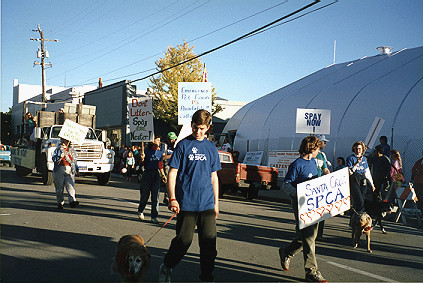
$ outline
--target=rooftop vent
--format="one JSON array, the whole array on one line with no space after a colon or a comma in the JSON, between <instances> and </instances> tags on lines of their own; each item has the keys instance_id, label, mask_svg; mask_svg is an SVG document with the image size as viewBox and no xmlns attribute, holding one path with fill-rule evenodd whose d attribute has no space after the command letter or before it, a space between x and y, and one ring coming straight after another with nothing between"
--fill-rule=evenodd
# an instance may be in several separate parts
<instances>
[{"instance_id":1,"label":"rooftop vent","mask_svg":"<svg viewBox=\"0 0 423 283\"><path fill-rule=\"evenodd\" d=\"M391 53L392 47L386 46L382 46L378 47L375 49L379 50L380 54L383 55L389 55Z\"/></svg>"}]
</instances>

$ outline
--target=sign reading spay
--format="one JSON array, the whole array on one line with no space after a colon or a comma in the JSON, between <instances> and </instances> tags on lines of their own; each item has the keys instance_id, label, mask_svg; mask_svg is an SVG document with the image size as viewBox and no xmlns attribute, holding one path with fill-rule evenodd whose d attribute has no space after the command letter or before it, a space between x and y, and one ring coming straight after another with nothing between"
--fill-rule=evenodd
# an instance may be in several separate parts
<instances>
[{"instance_id":1,"label":"sign reading spay","mask_svg":"<svg viewBox=\"0 0 423 283\"><path fill-rule=\"evenodd\" d=\"M297 108L296 125L296 133L315 134L330 134L330 119L331 111L322 109L307 109Z\"/></svg>"},{"instance_id":2,"label":"sign reading spay","mask_svg":"<svg viewBox=\"0 0 423 283\"><path fill-rule=\"evenodd\" d=\"M297 192L299 223L299 230L304 228L350 209L350 198L349 179L348 168L344 168L330 174L298 184L297 187Z\"/></svg>"},{"instance_id":3,"label":"sign reading spay","mask_svg":"<svg viewBox=\"0 0 423 283\"><path fill-rule=\"evenodd\" d=\"M66 119L58 135L60 137L67 140L72 142L73 143L82 143L84 140L87 134L89 128L76 123L68 119Z\"/></svg>"},{"instance_id":4,"label":"sign reading spay","mask_svg":"<svg viewBox=\"0 0 423 283\"><path fill-rule=\"evenodd\" d=\"M130 130L130 138L131 142L136 142L153 141L154 137L153 136L154 131L153 118L153 114L152 99L148 97L144 98L131 98L128 104L128 111Z\"/></svg>"},{"instance_id":5,"label":"sign reading spay","mask_svg":"<svg viewBox=\"0 0 423 283\"><path fill-rule=\"evenodd\" d=\"M178 125L190 124L192 116L197 110L203 109L208 111L212 114L212 88L210 82L178 82Z\"/></svg>"}]
</instances>

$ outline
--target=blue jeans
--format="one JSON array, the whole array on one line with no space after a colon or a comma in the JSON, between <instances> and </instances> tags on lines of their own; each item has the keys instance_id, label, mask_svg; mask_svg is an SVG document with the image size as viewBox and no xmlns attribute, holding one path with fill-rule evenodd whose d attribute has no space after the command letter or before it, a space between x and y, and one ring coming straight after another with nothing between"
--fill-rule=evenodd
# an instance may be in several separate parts
<instances>
[{"instance_id":1,"label":"blue jeans","mask_svg":"<svg viewBox=\"0 0 423 283\"><path fill-rule=\"evenodd\" d=\"M159 196L160 184L161 180L160 175L158 169L156 170L145 170L142 176L140 187L140 202L138 208L138 212L143 213L151 193L151 219L158 217L159 207Z\"/></svg>"}]
</instances>

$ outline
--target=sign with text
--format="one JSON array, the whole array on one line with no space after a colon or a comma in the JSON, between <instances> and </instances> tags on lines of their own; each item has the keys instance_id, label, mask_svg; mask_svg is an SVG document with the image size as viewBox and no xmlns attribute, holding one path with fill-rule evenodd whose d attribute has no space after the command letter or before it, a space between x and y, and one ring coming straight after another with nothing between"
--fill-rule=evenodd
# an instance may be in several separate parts
<instances>
[{"instance_id":1,"label":"sign with text","mask_svg":"<svg viewBox=\"0 0 423 283\"><path fill-rule=\"evenodd\" d=\"M261 163L263 155L263 151L255 151L253 152L247 152L244 158L243 163L247 165L257 165L257 166L261 165Z\"/></svg>"},{"instance_id":2,"label":"sign with text","mask_svg":"<svg viewBox=\"0 0 423 283\"><path fill-rule=\"evenodd\" d=\"M60 137L67 140L77 144L82 142L84 141L87 134L89 128L81 125L72 121L68 119L66 119L58 135Z\"/></svg>"},{"instance_id":3,"label":"sign with text","mask_svg":"<svg viewBox=\"0 0 423 283\"><path fill-rule=\"evenodd\" d=\"M286 150L288 151L274 151L269 152L268 165L270 167L276 167L278 170L278 178L284 178L288 170L289 165L299 157L300 157L300 155L298 151Z\"/></svg>"},{"instance_id":4,"label":"sign with text","mask_svg":"<svg viewBox=\"0 0 423 283\"><path fill-rule=\"evenodd\" d=\"M330 121L331 111L322 109L307 109L297 108L296 125L296 133L313 134L330 134Z\"/></svg>"},{"instance_id":5,"label":"sign with text","mask_svg":"<svg viewBox=\"0 0 423 283\"><path fill-rule=\"evenodd\" d=\"M178 125L190 124L192 116L197 110L203 109L208 111L212 114L212 88L210 82L178 82Z\"/></svg>"},{"instance_id":6,"label":"sign with text","mask_svg":"<svg viewBox=\"0 0 423 283\"><path fill-rule=\"evenodd\" d=\"M298 184L297 187L298 213L299 229L302 229L350 209L350 193L348 168L344 168L330 174Z\"/></svg>"},{"instance_id":7,"label":"sign with text","mask_svg":"<svg viewBox=\"0 0 423 283\"><path fill-rule=\"evenodd\" d=\"M34 150L12 147L11 150L11 163L27 168L32 169L36 168L35 167L35 159L36 151Z\"/></svg>"},{"instance_id":8,"label":"sign with text","mask_svg":"<svg viewBox=\"0 0 423 283\"><path fill-rule=\"evenodd\" d=\"M130 98L130 103L128 103L128 111L130 130L130 138L131 142L135 142L154 141L154 136L153 113L152 98L148 97L141 98Z\"/></svg>"}]
</instances>

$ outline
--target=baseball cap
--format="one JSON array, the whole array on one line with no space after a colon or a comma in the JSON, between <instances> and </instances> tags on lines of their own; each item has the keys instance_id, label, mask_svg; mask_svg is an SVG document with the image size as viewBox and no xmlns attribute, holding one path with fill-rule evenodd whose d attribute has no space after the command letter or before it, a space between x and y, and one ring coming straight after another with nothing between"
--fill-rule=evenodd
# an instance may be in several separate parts
<instances>
[{"instance_id":1,"label":"baseball cap","mask_svg":"<svg viewBox=\"0 0 423 283\"><path fill-rule=\"evenodd\" d=\"M174 140L177 139L177 135L173 132L169 132L168 135L167 135L170 140Z\"/></svg>"},{"instance_id":2,"label":"baseball cap","mask_svg":"<svg viewBox=\"0 0 423 283\"><path fill-rule=\"evenodd\" d=\"M322 135L318 137L320 141L329 142L329 140L325 138L325 135Z\"/></svg>"}]
</instances>

